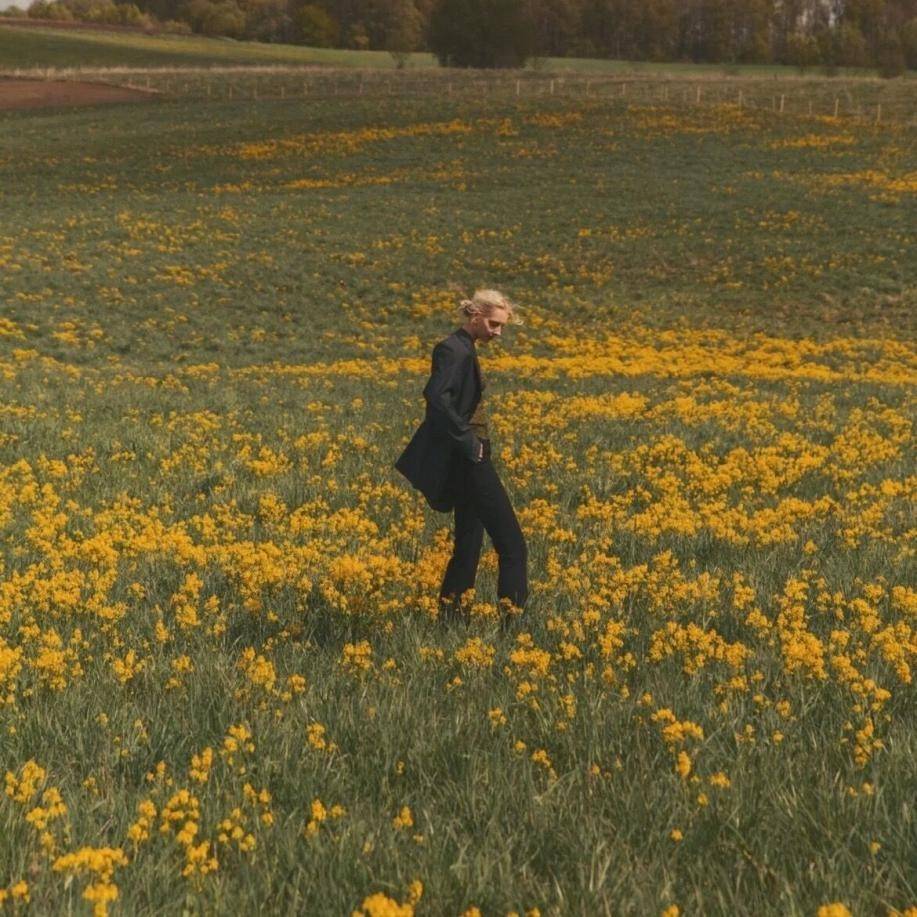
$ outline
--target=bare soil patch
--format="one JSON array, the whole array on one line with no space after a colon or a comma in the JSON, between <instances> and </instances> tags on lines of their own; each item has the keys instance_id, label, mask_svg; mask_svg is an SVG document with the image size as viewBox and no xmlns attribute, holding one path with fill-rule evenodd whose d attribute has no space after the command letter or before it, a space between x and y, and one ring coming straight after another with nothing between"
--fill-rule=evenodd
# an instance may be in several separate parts
<instances>
[{"instance_id":1,"label":"bare soil patch","mask_svg":"<svg viewBox=\"0 0 917 917\"><path fill-rule=\"evenodd\" d=\"M49 107L76 107L116 102L147 101L155 98L155 93L98 83L56 80L35 80L4 78L0 77L0 110L16 110Z\"/></svg>"}]
</instances>

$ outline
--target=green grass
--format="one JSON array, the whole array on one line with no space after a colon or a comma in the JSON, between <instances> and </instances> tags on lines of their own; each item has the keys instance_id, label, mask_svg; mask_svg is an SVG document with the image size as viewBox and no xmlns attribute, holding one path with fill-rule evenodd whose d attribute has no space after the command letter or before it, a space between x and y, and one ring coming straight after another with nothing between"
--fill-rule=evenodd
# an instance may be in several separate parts
<instances>
[{"instance_id":1,"label":"green grass","mask_svg":"<svg viewBox=\"0 0 917 917\"><path fill-rule=\"evenodd\" d=\"M63 30L0 26L0 69L40 67L141 67L186 65L203 66L223 64L275 64L359 67L394 67L394 61L387 52L341 51L190 36L128 34L119 32ZM432 65L429 55L415 55L414 64Z\"/></svg>"},{"instance_id":2,"label":"green grass","mask_svg":"<svg viewBox=\"0 0 917 917\"><path fill-rule=\"evenodd\" d=\"M314 321L334 323L341 303L390 309L390 295L409 302L410 291L492 281L576 312L578 302L603 303L612 314L640 307L651 320L706 322L780 332L792 313L795 327L815 335L853 328L895 327L913 313L914 275L906 244L911 195L862 181L870 171L907 183L909 128L835 125L730 109L629 109L619 100L493 100L482 109L473 101L347 99L346 101L179 102L57 115L37 113L4 115L7 180L1 193L8 219L22 223L6 240L18 269L7 297L29 304L49 283L68 296L81 289L124 316L202 296L228 314L245 315L254 292L278 335L284 311L296 316L306 294ZM243 354L205 310L190 309L190 321L208 330L214 350ZM378 125L401 129L393 138L360 140L351 152L346 136L323 147L324 132L355 132ZM198 261L221 265L187 289L164 277ZM57 311L87 317L97 304L81 295L67 308L54 296L42 324ZM455 118L469 127L456 134L412 136L411 124L446 124ZM263 161L240 156L243 142L289 143ZM168 359L176 342L153 333L134 346ZM532 114L572 110L578 120L565 127L531 123ZM114 266L128 278L116 297L105 292ZM225 211L228 249L209 240ZM837 139L824 149L803 145L813 134ZM74 221L56 230L52 247L41 242L45 226ZM510 133L493 138L491 124L509 117ZM300 179L330 182L332 187L291 188ZM158 232L177 233L174 246L159 247ZM828 231L845 225L852 206L859 216L842 235ZM415 331L430 334L439 320L423 320ZM268 271L260 259L266 249L275 265ZM832 173L852 178L827 184ZM278 237L277 219L288 228Z\"/></svg>"},{"instance_id":3,"label":"green grass","mask_svg":"<svg viewBox=\"0 0 917 917\"><path fill-rule=\"evenodd\" d=\"M24 802L0 794L0 890L27 880L34 913L90 914L87 871L69 881L57 857L84 847L122 849L113 914L350 913L375 892L405 902L413 879L425 886L415 913L650 914L812 914L833 901L864 915L917 905L913 792L914 627L913 446L917 273L910 249L915 167L913 127L798 118L722 106L675 108L609 99L495 97L164 101L152 105L0 114L0 700L0 777L35 760L47 773ZM449 626L428 615L448 553L449 517L430 512L390 466L420 419L431 346L456 326L453 305L478 285L506 289L526 321L480 351L497 465L527 536L532 597L524 619L501 631L494 617L496 556L486 542L472 622ZM175 837L187 821L220 860L214 873L183 875L189 852ZM200 804L163 831L162 811L181 788ZM255 750L222 755L231 726L249 726ZM664 709L704 734L666 740ZM40 828L48 788L58 788L68 809ZM308 833L313 800L347 809ZM131 831L145 800L157 809L148 840ZM253 850L226 839L225 820L242 821ZM343 662L365 639L372 653L365 670ZM215 758L204 781L188 770L207 747ZM271 793L269 825L244 785Z\"/></svg>"}]
</instances>

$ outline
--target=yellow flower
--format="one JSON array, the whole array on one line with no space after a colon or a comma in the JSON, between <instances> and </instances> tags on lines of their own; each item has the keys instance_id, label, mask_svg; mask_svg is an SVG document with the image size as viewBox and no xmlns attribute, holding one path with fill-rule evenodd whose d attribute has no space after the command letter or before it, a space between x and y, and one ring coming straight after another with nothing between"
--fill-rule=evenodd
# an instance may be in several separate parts
<instances>
[{"instance_id":1,"label":"yellow flower","mask_svg":"<svg viewBox=\"0 0 917 917\"><path fill-rule=\"evenodd\" d=\"M850 911L842 902L833 902L835 903L826 904L819 907L817 913L817 917L853 917Z\"/></svg>"},{"instance_id":2,"label":"yellow flower","mask_svg":"<svg viewBox=\"0 0 917 917\"><path fill-rule=\"evenodd\" d=\"M507 724L507 719L501 708L497 707L498 708L493 708L487 713L491 724L493 727L497 727Z\"/></svg>"},{"instance_id":3,"label":"yellow flower","mask_svg":"<svg viewBox=\"0 0 917 917\"><path fill-rule=\"evenodd\" d=\"M194 780L201 783L205 783L209 780L210 772L214 758L213 749L208 746L203 749L200 754L196 754L192 755L191 767L189 769L189 777Z\"/></svg>"},{"instance_id":4,"label":"yellow flower","mask_svg":"<svg viewBox=\"0 0 917 917\"><path fill-rule=\"evenodd\" d=\"M411 810L408 806L403 806L398 814L393 819L393 823L394 827L399 829L411 827L414 825L413 816Z\"/></svg>"},{"instance_id":5,"label":"yellow flower","mask_svg":"<svg viewBox=\"0 0 917 917\"><path fill-rule=\"evenodd\" d=\"M686 780L691 771L692 765L690 757L686 752L683 751L678 754L676 766L676 772L684 779Z\"/></svg>"},{"instance_id":6,"label":"yellow flower","mask_svg":"<svg viewBox=\"0 0 917 917\"><path fill-rule=\"evenodd\" d=\"M77 874L87 872L93 876L92 880L83 893L83 898L93 903L93 912L96 917L104 917L108 912L108 905L118 897L118 887L110 880L116 867L127 865L127 858L122 850L115 848L101 848L83 847L77 851L57 858L51 867L56 871L63 871Z\"/></svg>"},{"instance_id":7,"label":"yellow flower","mask_svg":"<svg viewBox=\"0 0 917 917\"><path fill-rule=\"evenodd\" d=\"M378 892L365 898L362 903L361 910L353 911L353 917L414 917L414 908L410 903L400 904L395 900L390 898L382 892Z\"/></svg>"},{"instance_id":8,"label":"yellow flower","mask_svg":"<svg viewBox=\"0 0 917 917\"><path fill-rule=\"evenodd\" d=\"M488 668L492 665L495 653L495 647L485 643L478 637L473 637L468 639L464 645L454 653L454 657L457 662L470 667Z\"/></svg>"}]
</instances>

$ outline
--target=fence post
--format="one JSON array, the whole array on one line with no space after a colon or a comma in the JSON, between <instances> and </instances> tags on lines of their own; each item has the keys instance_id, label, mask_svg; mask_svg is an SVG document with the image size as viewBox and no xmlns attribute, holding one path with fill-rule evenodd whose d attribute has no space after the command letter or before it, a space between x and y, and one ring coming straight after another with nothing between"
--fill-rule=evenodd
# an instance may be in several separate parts
<instances>
[{"instance_id":1,"label":"fence post","mask_svg":"<svg viewBox=\"0 0 917 917\"><path fill-rule=\"evenodd\" d=\"M875 122L877 125L880 123L881 115L881 103L877 103L876 118Z\"/></svg>"},{"instance_id":2,"label":"fence post","mask_svg":"<svg viewBox=\"0 0 917 917\"><path fill-rule=\"evenodd\" d=\"M808 112L809 116L812 116L813 108L813 104L811 98L808 102Z\"/></svg>"},{"instance_id":3,"label":"fence post","mask_svg":"<svg viewBox=\"0 0 917 917\"><path fill-rule=\"evenodd\" d=\"M837 97L835 98L834 109L834 117L836 118L838 117L839 107L839 98Z\"/></svg>"},{"instance_id":4,"label":"fence post","mask_svg":"<svg viewBox=\"0 0 917 917\"><path fill-rule=\"evenodd\" d=\"M743 94L741 88L738 92L738 106L741 110L743 103Z\"/></svg>"},{"instance_id":5,"label":"fence post","mask_svg":"<svg viewBox=\"0 0 917 917\"><path fill-rule=\"evenodd\" d=\"M699 85L696 90L696 104L700 105L701 99L701 88Z\"/></svg>"},{"instance_id":6,"label":"fence post","mask_svg":"<svg viewBox=\"0 0 917 917\"><path fill-rule=\"evenodd\" d=\"M780 97L780 102L779 111L781 114L784 113L784 107L785 97L782 93Z\"/></svg>"},{"instance_id":7,"label":"fence post","mask_svg":"<svg viewBox=\"0 0 917 917\"><path fill-rule=\"evenodd\" d=\"M554 93L554 81L552 78L550 81L550 94L553 95Z\"/></svg>"},{"instance_id":8,"label":"fence post","mask_svg":"<svg viewBox=\"0 0 917 917\"><path fill-rule=\"evenodd\" d=\"M520 94L520 80L517 79L515 83L515 95L518 97Z\"/></svg>"}]
</instances>

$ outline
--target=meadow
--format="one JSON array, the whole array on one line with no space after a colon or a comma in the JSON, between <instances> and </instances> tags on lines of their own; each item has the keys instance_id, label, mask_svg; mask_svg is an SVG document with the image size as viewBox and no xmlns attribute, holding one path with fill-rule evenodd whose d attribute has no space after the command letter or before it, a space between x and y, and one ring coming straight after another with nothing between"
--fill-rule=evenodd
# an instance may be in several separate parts
<instances>
[{"instance_id":1,"label":"meadow","mask_svg":"<svg viewBox=\"0 0 917 917\"><path fill-rule=\"evenodd\" d=\"M252 101L184 99L74 111L0 114L0 527L0 905L13 913L481 915L917 915L914 519L915 127L789 116L727 104L678 108L614 98L392 98ZM499 287L519 302L521 323L481 350L497 463L529 543L531 603L504 628L494 601L496 560L488 543L466 625L438 621L435 597L449 551L451 517L431 512L391 466L421 417L431 346L458 326L454 306L477 286Z\"/></svg>"}]
</instances>

